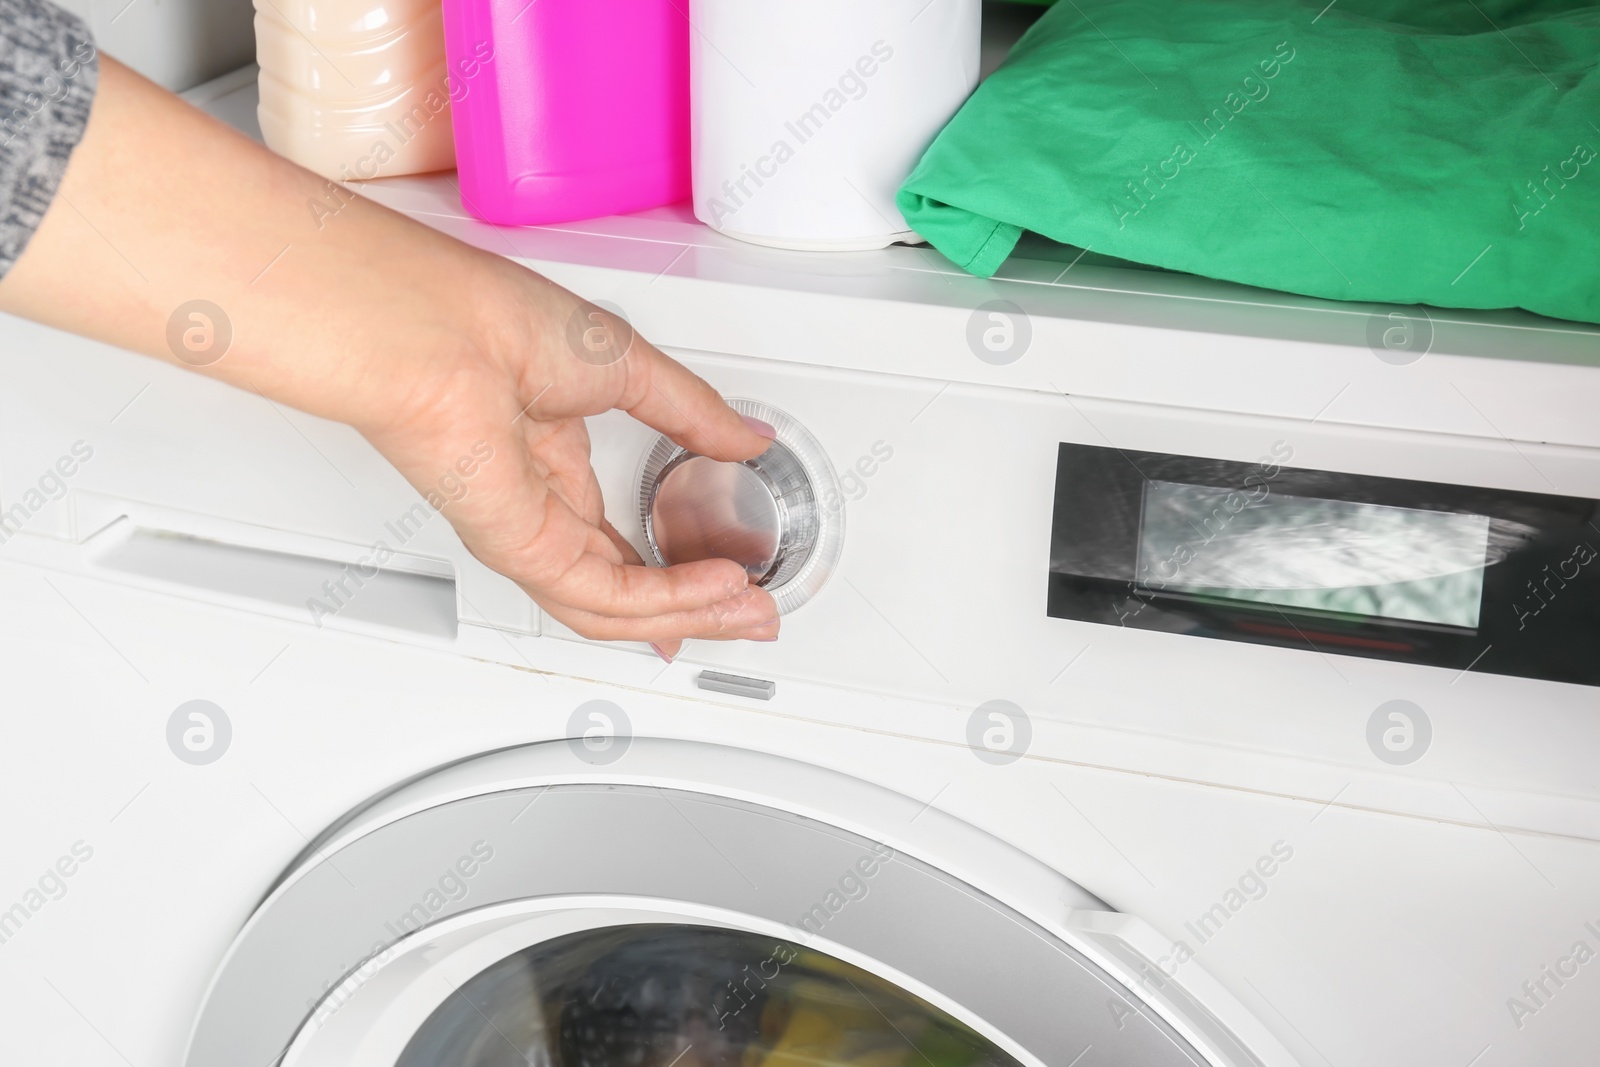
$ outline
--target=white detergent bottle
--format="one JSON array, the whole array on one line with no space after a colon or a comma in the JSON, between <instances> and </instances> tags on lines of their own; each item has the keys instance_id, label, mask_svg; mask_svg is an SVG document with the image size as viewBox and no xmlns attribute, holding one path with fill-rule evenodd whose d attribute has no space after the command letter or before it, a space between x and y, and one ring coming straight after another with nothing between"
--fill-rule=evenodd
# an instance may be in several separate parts
<instances>
[{"instance_id":1,"label":"white detergent bottle","mask_svg":"<svg viewBox=\"0 0 1600 1067\"><path fill-rule=\"evenodd\" d=\"M328 178L343 181L440 170L454 167L453 133L440 0L254 0L259 78L259 121L266 144L280 154Z\"/></svg>"},{"instance_id":2,"label":"white detergent bottle","mask_svg":"<svg viewBox=\"0 0 1600 1067\"><path fill-rule=\"evenodd\" d=\"M920 242L897 208L894 196L925 150L977 85L980 66L981 5L978 0L690 0L691 112L693 203L697 218L728 236L763 245L808 250L865 250L900 242Z\"/></svg>"}]
</instances>

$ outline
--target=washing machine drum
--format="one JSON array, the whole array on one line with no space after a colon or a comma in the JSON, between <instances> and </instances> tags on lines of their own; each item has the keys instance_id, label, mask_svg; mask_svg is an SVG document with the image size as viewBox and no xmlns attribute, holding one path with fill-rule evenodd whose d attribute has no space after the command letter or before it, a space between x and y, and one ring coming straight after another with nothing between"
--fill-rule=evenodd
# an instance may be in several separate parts
<instances>
[{"instance_id":1,"label":"washing machine drum","mask_svg":"<svg viewBox=\"0 0 1600 1067\"><path fill-rule=\"evenodd\" d=\"M681 924L644 924L591 930L561 936L509 956L478 974L435 1010L407 1046L396 1067L524 1067L535 1063L570 1067L717 1067L846 1064L880 1067L921 1064L923 1054L937 1067L1015 1067L1017 1061L947 1014L869 972L797 944L737 930Z\"/></svg>"},{"instance_id":2,"label":"washing machine drum","mask_svg":"<svg viewBox=\"0 0 1600 1067\"><path fill-rule=\"evenodd\" d=\"M1173 1021L1175 982L1164 982L1164 1011L1145 989L1000 901L887 844L750 799L792 762L772 757L717 793L682 787L686 777L717 777L703 747L638 739L614 768L588 767L559 743L508 750L447 769L381 800L316 841L258 908L228 953L202 1008L184 1065L197 1067L727 1067L1070 1067L1092 1046L1096 1065L1261 1067L1233 1034L1197 1009ZM922 829L945 816L893 794L907 809L879 816ZM878 789L837 775L806 790Z\"/></svg>"}]
</instances>

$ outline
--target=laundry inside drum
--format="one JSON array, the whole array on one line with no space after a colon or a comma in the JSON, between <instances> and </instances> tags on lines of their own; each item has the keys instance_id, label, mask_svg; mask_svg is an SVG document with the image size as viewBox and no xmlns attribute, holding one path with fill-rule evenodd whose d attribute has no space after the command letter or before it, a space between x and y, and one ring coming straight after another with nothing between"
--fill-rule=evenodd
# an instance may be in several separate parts
<instances>
[{"instance_id":1,"label":"laundry inside drum","mask_svg":"<svg viewBox=\"0 0 1600 1067\"><path fill-rule=\"evenodd\" d=\"M542 942L499 961L469 980L432 1013L397 1060L397 1067L870 1067L1020 1067L1017 1060L949 1014L868 971L793 943L736 930L681 924L645 924L590 929Z\"/></svg>"}]
</instances>

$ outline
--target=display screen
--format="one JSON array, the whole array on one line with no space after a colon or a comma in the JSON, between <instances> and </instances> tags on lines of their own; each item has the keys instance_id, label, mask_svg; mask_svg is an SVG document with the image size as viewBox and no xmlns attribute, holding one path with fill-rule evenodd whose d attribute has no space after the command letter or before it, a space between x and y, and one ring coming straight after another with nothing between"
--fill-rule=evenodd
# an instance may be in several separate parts
<instances>
[{"instance_id":1,"label":"display screen","mask_svg":"<svg viewBox=\"0 0 1600 1067\"><path fill-rule=\"evenodd\" d=\"M1600 687L1600 500L1294 466L1294 443L1276 440L1254 462L1075 443L1059 444L1050 544L1047 613L1053 618L1145 631L1413 663Z\"/></svg>"},{"instance_id":2,"label":"display screen","mask_svg":"<svg viewBox=\"0 0 1600 1067\"><path fill-rule=\"evenodd\" d=\"M1146 589L1340 615L1401 620L1472 629L1479 625L1491 520L1487 516L1269 493L1258 494L1211 486L1154 480L1145 481L1135 580Z\"/></svg>"}]
</instances>

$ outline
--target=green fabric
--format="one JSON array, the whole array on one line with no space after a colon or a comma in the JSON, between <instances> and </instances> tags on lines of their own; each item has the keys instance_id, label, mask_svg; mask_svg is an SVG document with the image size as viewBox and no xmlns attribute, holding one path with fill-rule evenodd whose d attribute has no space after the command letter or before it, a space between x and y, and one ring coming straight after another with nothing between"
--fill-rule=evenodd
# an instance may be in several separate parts
<instances>
[{"instance_id":1,"label":"green fabric","mask_svg":"<svg viewBox=\"0 0 1600 1067\"><path fill-rule=\"evenodd\" d=\"M1122 259L1260 286L1336 299L1477 308L1519 307L1568 319L1600 322L1600 8L1543 0L1311 0L1072 0L1049 9L932 144L899 193L898 204L911 226L965 270L993 275L1025 230Z\"/></svg>"}]
</instances>

